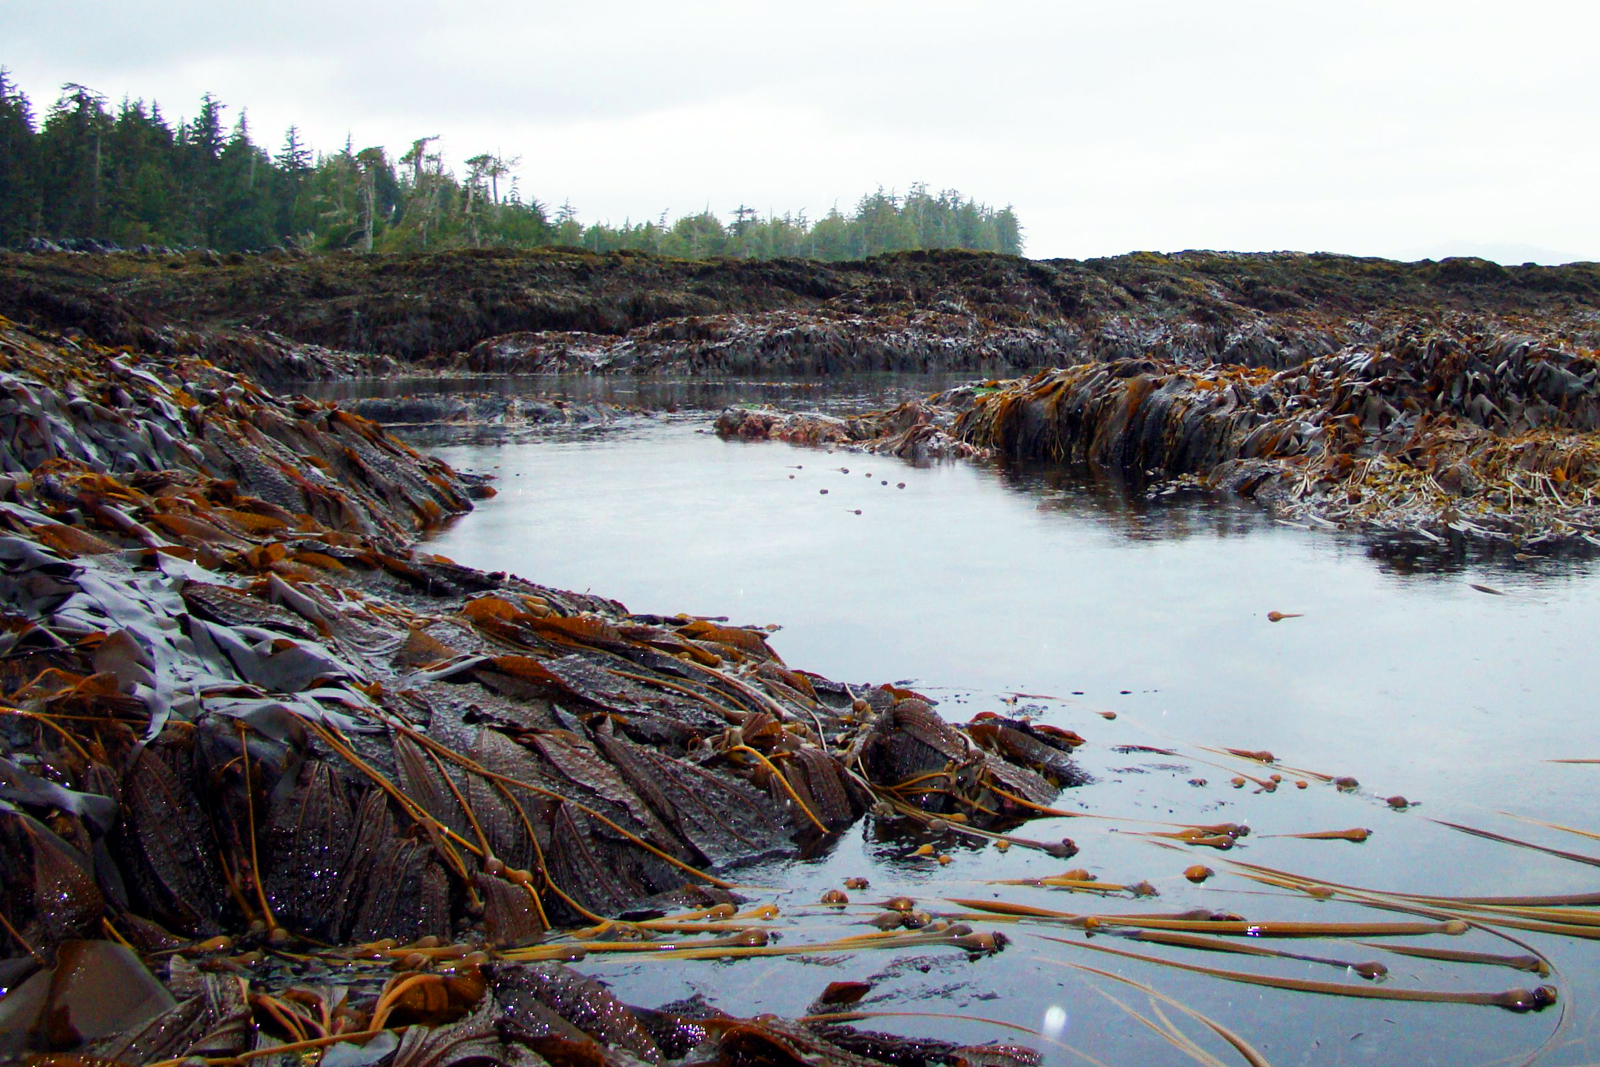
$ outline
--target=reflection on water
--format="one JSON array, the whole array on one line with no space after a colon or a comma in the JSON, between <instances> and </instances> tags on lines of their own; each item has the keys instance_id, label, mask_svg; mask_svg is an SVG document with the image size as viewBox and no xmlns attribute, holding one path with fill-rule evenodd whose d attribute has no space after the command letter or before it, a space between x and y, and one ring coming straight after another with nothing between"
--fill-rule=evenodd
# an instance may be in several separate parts
<instances>
[{"instance_id":1,"label":"reflection on water","mask_svg":"<svg viewBox=\"0 0 1600 1067\"><path fill-rule=\"evenodd\" d=\"M1226 864L1238 858L1327 879L1400 891L1473 894L1593 891L1592 868L1458 834L1429 820L1459 821L1581 852L1583 841L1499 813L1600 830L1595 767L1542 761L1600 755L1593 705L1600 669L1591 650L1600 619L1591 563L1282 526L1256 509L1190 492L1151 496L1059 472L960 463L920 469L882 458L719 441L688 423L651 421L612 437L440 450L452 465L497 473L500 495L438 537L434 549L467 564L615 597L637 611L730 615L736 622L784 625L772 642L791 665L857 683L909 679L955 717L1021 707L1090 739L1079 755L1097 781L1063 799L1062 807L1126 819L1248 822L1256 832L1228 856L1169 850L1128 832L1143 824L1093 819L1048 820L1024 831L1035 838L1072 836L1083 851L1071 863L940 842L948 868L913 856L914 846L859 827L817 858L740 873L785 908L796 939L819 938L832 922L808 905L849 875L870 875L874 902L901 890L917 897L995 895L985 878L1038 876L1081 865L1107 880L1156 884L1155 910L1224 909L1254 918L1373 919L1373 912L1254 885ZM1112 1064L1193 1062L1103 997L1075 962L1107 967L1155 985L1248 1036L1273 1063L1485 1063L1531 1050L1554 1031L1556 1013L1518 1016L1496 1009L1347 1000L1239 986L1054 944L1018 927L1016 944L994 959L861 953L823 963L776 959L665 969L646 961L592 964L626 996L651 1004L704 991L730 1010L800 1012L829 980L874 979L869 1008L959 1012L1037 1027L1048 1011L1064 1008L1066 1040ZM1578 1064L1596 1060L1592 998L1600 983L1593 952L1582 943L1529 935L1557 960L1575 1024L1541 1062ZM1266 748L1294 767L1359 778L1362 791L1231 789L1238 762L1199 746ZM1498 990L1532 983L1514 972L1387 957L1397 985ZM996 1036L992 1026L882 1020L882 1027L970 1040ZM1010 888L1047 908L1124 911L1141 906ZM1269 836L1358 826L1376 831L1364 845ZM1201 861L1222 873L1204 886L1189 885L1180 871ZM1277 963L1273 973L1332 980L1317 964ZM1450 947L1521 951L1476 933ZM1335 944L1306 952L1367 958L1378 950ZM1422 803L1399 813L1382 801L1393 793ZM1113 750L1129 744L1170 749L1175 755ZM1269 610L1302 615L1269 623Z\"/></svg>"},{"instance_id":2,"label":"reflection on water","mask_svg":"<svg viewBox=\"0 0 1600 1067\"><path fill-rule=\"evenodd\" d=\"M1158 540L1199 534L1220 537L1260 530L1267 520L1258 508L1241 503L1226 507L1185 508L1187 502L1214 503L1209 493L1195 488L1169 484L1131 485L1114 473L1033 463L1021 464L1002 461L992 464L998 481L1005 487L1037 496L1039 510L1055 510L1076 516L1091 515L1132 540ZM1590 573L1598 552L1591 544L1582 540L1530 546L1451 533L1445 537L1409 532L1363 532L1353 539L1376 566L1400 576L1445 577L1471 571L1497 570L1514 574L1518 582L1534 582L1542 577L1560 581ZM1279 522L1292 529L1311 530L1312 526ZM1339 537L1349 539L1347 532L1337 531Z\"/></svg>"},{"instance_id":3,"label":"reflection on water","mask_svg":"<svg viewBox=\"0 0 1600 1067\"><path fill-rule=\"evenodd\" d=\"M415 376L308 383L301 387L314 398L330 400L463 393L483 393L568 400L577 403L605 403L657 411L678 410L714 411L735 403L780 403L788 406L821 411L858 411L932 393L972 380L975 375L882 373L808 379L778 378L688 378L581 375L447 376Z\"/></svg>"}]
</instances>

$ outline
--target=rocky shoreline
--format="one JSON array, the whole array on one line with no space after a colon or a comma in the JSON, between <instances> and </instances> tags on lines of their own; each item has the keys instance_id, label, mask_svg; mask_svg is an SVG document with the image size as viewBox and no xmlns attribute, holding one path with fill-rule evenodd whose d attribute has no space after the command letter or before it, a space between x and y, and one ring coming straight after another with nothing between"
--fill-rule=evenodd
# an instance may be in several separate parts
<instances>
[{"instance_id":1,"label":"rocky shoreline","mask_svg":"<svg viewBox=\"0 0 1600 1067\"><path fill-rule=\"evenodd\" d=\"M985 374L985 380L911 409L844 420L771 414L722 432L881 450L916 462L986 454L1051 463L1091 463L1136 481L1176 480L1251 497L1289 521L1526 542L1595 540L1600 469L1591 456L1600 336L1600 265L1509 267L1466 258L1410 264L1319 254L1137 253L1105 260L1040 262L965 252L906 253L853 264L727 261L689 263L631 254L481 251L410 257L240 257L215 263L156 255L0 254L9 289L0 310L22 323L145 351L206 360L276 388L300 381L421 375L832 376L885 372ZM605 423L615 408L466 395L359 400L357 408L388 424L527 429Z\"/></svg>"},{"instance_id":2,"label":"rocky shoreline","mask_svg":"<svg viewBox=\"0 0 1600 1067\"><path fill-rule=\"evenodd\" d=\"M1471 258L1409 264L1326 254L1140 253L1092 261L1039 261L960 251L905 253L841 265L796 261L676 261L639 254L480 251L411 256L237 257L213 263L154 255L0 254L0 312L22 324L56 330L79 329L102 344L202 355L221 365L260 374L274 357L269 351L256 367L233 367L235 334L327 350L300 353L309 366L281 368L282 380L349 376L338 360L370 361L374 376L415 367L519 373L562 368L651 373L739 374L752 371L1021 370L1144 356L1195 364L1231 363L1280 369L1380 335L1396 322L1453 315L1481 317L1493 332L1547 332L1580 350L1600 345L1600 264L1506 267ZM188 351L210 341L216 353Z\"/></svg>"},{"instance_id":3,"label":"rocky shoreline","mask_svg":"<svg viewBox=\"0 0 1600 1067\"><path fill-rule=\"evenodd\" d=\"M450 1041L502 1043L507 1020L541 1019L547 1036L518 1045L558 1063L585 1062L645 1022L559 963L585 951L569 942L531 961L508 956L575 926L692 908L738 911L717 870L797 849L860 818L957 821L971 833L1068 856L1072 846L1008 836L1009 830L1077 779L1069 738L998 718L963 731L944 722L922 696L890 686L849 687L786 667L757 630L691 617L634 616L614 602L460 567L417 546L413 537L491 491L336 406L279 397L200 360L114 351L0 322L0 439L5 705L0 721L0 909L7 921L0 1049L11 1054L75 1050L135 1064L194 1055L241 1058L296 1035L279 1017L318 992L286 960L313 959L325 982L347 983L343 1033L414 1023L449 1024ZM752 1048L831 1038L700 1014L662 1024L700 1029L701 1054L736 1063ZM669 1058L653 1037L632 1048L647 1063ZM973 932L944 925L939 936L961 950ZM348 963L350 952L385 961L377 972Z\"/></svg>"},{"instance_id":4,"label":"rocky shoreline","mask_svg":"<svg viewBox=\"0 0 1600 1067\"><path fill-rule=\"evenodd\" d=\"M963 726L946 723L923 696L891 685L846 685L785 665L758 629L714 619L635 615L616 602L454 565L415 540L493 489L418 452L373 422L519 426L604 424L616 409L486 395L370 399L345 407L271 392L297 382L447 371L826 375L895 369L1010 373L887 411L847 419L734 409L717 422L725 435L879 451L913 462L988 455L1105 467L1136 480L1174 477L1254 497L1288 517L1532 541L1599 534L1598 267L1504 269L1476 261L1410 265L1314 256L1139 255L1075 265L956 253L907 254L858 264L680 263L626 255L463 253L432 257L203 260L51 253L0 257L0 646L0 915L5 919L0 1056L69 1051L117 1062L230 1064L336 1047L348 1067L490 1060L508 1063L1031 1062L1026 1049L919 1042L810 1023L731 1019L705 1004L634 1010L564 965L608 939L675 935L687 951L731 954L761 946L767 934L717 872L799 849L868 815L1065 857L1074 847L1013 832L1080 779L1072 734L990 714ZM882 916L914 944L992 954L1005 939L920 913L908 900Z\"/></svg>"}]
</instances>

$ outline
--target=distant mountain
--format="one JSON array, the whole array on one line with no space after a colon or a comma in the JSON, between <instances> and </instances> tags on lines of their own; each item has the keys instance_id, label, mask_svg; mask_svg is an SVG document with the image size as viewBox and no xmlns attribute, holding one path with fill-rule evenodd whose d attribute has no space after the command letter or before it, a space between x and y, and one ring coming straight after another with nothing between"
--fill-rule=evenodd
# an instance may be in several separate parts
<instances>
[{"instance_id":1,"label":"distant mountain","mask_svg":"<svg viewBox=\"0 0 1600 1067\"><path fill-rule=\"evenodd\" d=\"M1410 248L1399 254L1398 258L1405 261L1415 261L1425 259L1439 260L1451 257L1476 257L1509 266L1531 263L1553 265L1600 260L1600 255L1578 255L1527 244L1452 239L1431 246Z\"/></svg>"}]
</instances>

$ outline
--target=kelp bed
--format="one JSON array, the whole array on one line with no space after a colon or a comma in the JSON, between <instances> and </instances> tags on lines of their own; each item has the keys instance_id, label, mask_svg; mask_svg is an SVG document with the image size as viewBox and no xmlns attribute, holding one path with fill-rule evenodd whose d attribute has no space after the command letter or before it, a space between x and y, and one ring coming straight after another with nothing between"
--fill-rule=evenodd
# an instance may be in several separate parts
<instances>
[{"instance_id":1,"label":"kelp bed","mask_svg":"<svg viewBox=\"0 0 1600 1067\"><path fill-rule=\"evenodd\" d=\"M1167 359L1155 354L1081 363L1014 380L961 388L885 412L850 418L730 409L716 423L723 436L862 449L917 461L993 455L1054 464L1091 464L1135 483L1174 479L1255 498L1286 520L1415 531L1434 539L1452 533L1526 543L1581 540L1600 545L1600 368L1595 353L1536 323L1509 330L1500 322L1456 314L1437 322L1412 319L1283 370Z\"/></svg>"},{"instance_id":2,"label":"kelp bed","mask_svg":"<svg viewBox=\"0 0 1600 1067\"><path fill-rule=\"evenodd\" d=\"M486 489L333 406L277 397L195 358L149 358L0 324L0 601L0 842L0 917L5 939L0 1047L8 1055L68 1052L139 1064L196 1057L215 1063L315 1054L403 1062L492 1058L563 1063L635 1058L754 1062L778 1048L831 1050L830 1040L773 1024L679 1017L648 1038L641 1019L556 962L576 954L553 931L692 904L707 910L708 952L752 946L721 870L765 856L794 853L869 809L1065 857L1073 846L1006 834L1076 780L1069 736L998 717L958 731L909 690L847 686L786 668L757 630L696 618L629 615L619 604L457 566L410 541ZM995 942L947 928L944 939L961 950L992 951ZM409 1027L399 1045L360 1041Z\"/></svg>"}]
</instances>

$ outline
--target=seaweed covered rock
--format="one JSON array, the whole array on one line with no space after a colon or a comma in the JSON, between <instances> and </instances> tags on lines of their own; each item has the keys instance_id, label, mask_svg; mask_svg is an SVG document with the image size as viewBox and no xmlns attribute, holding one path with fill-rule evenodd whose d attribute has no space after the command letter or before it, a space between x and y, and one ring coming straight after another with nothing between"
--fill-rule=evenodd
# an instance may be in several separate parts
<instances>
[{"instance_id":1,"label":"seaweed covered rock","mask_svg":"<svg viewBox=\"0 0 1600 1067\"><path fill-rule=\"evenodd\" d=\"M431 363L444 369L499 373L651 373L665 371L707 376L779 373L809 375L873 372L918 372L1032 367L1048 361L1070 337L1047 328L992 322L948 303L939 309L883 310L854 314L825 309L803 313L788 311L681 318L649 324L619 336L564 332L526 332L493 337L478 343L463 357Z\"/></svg>"},{"instance_id":2,"label":"seaweed covered rock","mask_svg":"<svg viewBox=\"0 0 1600 1067\"><path fill-rule=\"evenodd\" d=\"M601 922L664 899L726 905L729 884L712 872L800 848L892 796L899 816L933 820L938 805L859 763L857 754L898 730L887 690L858 691L787 667L760 630L700 618L633 615L616 602L461 567L411 540L487 489L336 406L274 396L204 361L109 350L0 323L0 914L5 915L3 975L30 992L4 1001L20 1051L87 1051L126 1062L236 1054L258 1025L329 1035L335 1004L287 982L271 946L291 946L302 961L354 946L361 959L400 945L399 961L444 944L458 957L524 952L559 928ZM397 983L344 1006L347 1032L386 1030L387 1019L438 1022L443 1043L501 1041L508 1016L540 1020L572 1052L573 1031L651 1061L654 1038L574 975L526 972L490 1002L475 966L456 976ZM138 961L128 950L172 962L155 994L117 1006L92 992ZM833 1048L819 1035L708 1021L704 1039L759 1046ZM259 984L259 995L182 967L183 958L219 951L241 938L256 946L229 965ZM1024 765L962 752L963 789L1015 788ZM545 1046L518 1037L506 1055L519 1064ZM318 1027L297 1030L295 1005L313 1005ZM996 826L1020 815L991 808ZM1054 795L1043 778L1029 796Z\"/></svg>"},{"instance_id":3,"label":"seaweed covered rock","mask_svg":"<svg viewBox=\"0 0 1600 1067\"><path fill-rule=\"evenodd\" d=\"M1184 475L1265 501L1284 513L1393 526L1446 528L1493 536L1591 536L1600 530L1600 514L1591 501L1599 485L1600 365L1594 353L1549 336L1487 332L1480 321L1466 320L1438 326L1407 324L1368 344L1351 346L1277 373L1242 367L1194 368L1148 357L1052 370L974 399L955 425L959 438L1004 455L1057 462L1091 462L1139 480L1155 475Z\"/></svg>"},{"instance_id":4,"label":"seaweed covered rock","mask_svg":"<svg viewBox=\"0 0 1600 1067\"><path fill-rule=\"evenodd\" d=\"M1502 267L1474 260L1410 263L1324 254L1140 253L1083 261L1039 261L955 250L900 253L852 263L729 260L690 263L631 252L595 255L569 250L516 251L500 249L403 256L254 257L216 266L154 256L0 255L0 314L42 329L81 329L103 342L202 357L257 374L330 378L387 371L394 363L491 372L550 370L644 373L835 373L846 370L1027 370L1148 355L1194 364L1228 363L1283 369L1370 338L1396 317L1467 313L1561 324L1579 343L1595 346L1600 266Z\"/></svg>"},{"instance_id":5,"label":"seaweed covered rock","mask_svg":"<svg viewBox=\"0 0 1600 1067\"><path fill-rule=\"evenodd\" d=\"M110 941L80 941L63 951L56 966L39 971L0 1004L0 1054L76 1051L102 1064L172 1062L194 1057L244 1061L264 1055L287 1057L314 1051L356 1062L422 1065L492 1064L504 1067L617 1067L682 1064L742 1067L775 1062L858 1065L864 1067L905 1064L1037 1067L1038 1053L1017 1045L970 1046L863 1031L841 1024L807 1026L766 1017L742 1020L695 1004L657 1011L630 1007L595 981L560 963L493 963L467 958L445 959L443 968L429 972L405 971L385 982L362 983L357 990L315 981L265 983L208 968L217 958L207 953L173 955L164 966L166 987L150 976L128 950Z\"/></svg>"},{"instance_id":6,"label":"seaweed covered rock","mask_svg":"<svg viewBox=\"0 0 1600 1067\"><path fill-rule=\"evenodd\" d=\"M732 407L725 409L714 422L715 431L720 437L744 440L777 440L799 445L837 447L893 456L918 464L947 459L987 457L987 449L963 441L952 435L957 411L941 396L925 401L907 401L887 411L840 417L826 414Z\"/></svg>"},{"instance_id":7,"label":"seaweed covered rock","mask_svg":"<svg viewBox=\"0 0 1600 1067\"><path fill-rule=\"evenodd\" d=\"M1174 478L1254 498L1286 517L1518 540L1585 538L1600 544L1600 354L1561 331L1522 322L1520 330L1477 316L1452 316L1442 322L1401 320L1365 339L1276 371L1256 365L1178 362L1149 351L1125 358L1077 363L1016 380L976 382L885 411L849 416L728 408L714 422L719 436L897 455L914 462L954 457L999 457L1107 469L1134 486Z\"/></svg>"},{"instance_id":8,"label":"seaweed covered rock","mask_svg":"<svg viewBox=\"0 0 1600 1067\"><path fill-rule=\"evenodd\" d=\"M456 392L439 394L364 397L342 403L344 409L388 427L491 427L509 430L561 427L602 427L612 423L624 412L619 406L607 403L576 403L567 400L489 393Z\"/></svg>"}]
</instances>

